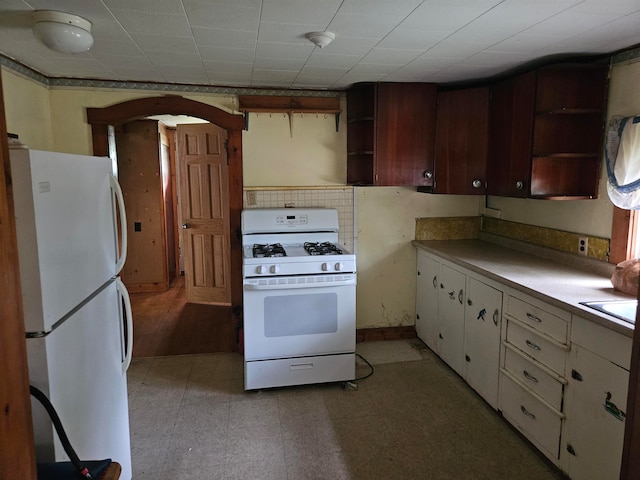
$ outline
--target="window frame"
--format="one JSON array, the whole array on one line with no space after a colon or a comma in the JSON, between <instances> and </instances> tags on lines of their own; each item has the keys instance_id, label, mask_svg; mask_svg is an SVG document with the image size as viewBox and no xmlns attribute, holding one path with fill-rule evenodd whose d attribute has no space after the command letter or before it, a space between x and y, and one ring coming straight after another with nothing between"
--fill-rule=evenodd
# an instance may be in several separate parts
<instances>
[{"instance_id":1,"label":"window frame","mask_svg":"<svg viewBox=\"0 0 640 480\"><path fill-rule=\"evenodd\" d=\"M609 262L616 264L626 260L640 255L640 252L635 252L635 247L637 238L636 234L640 220L640 216L638 210L627 210L614 206L611 239L610 243Z\"/></svg>"}]
</instances>

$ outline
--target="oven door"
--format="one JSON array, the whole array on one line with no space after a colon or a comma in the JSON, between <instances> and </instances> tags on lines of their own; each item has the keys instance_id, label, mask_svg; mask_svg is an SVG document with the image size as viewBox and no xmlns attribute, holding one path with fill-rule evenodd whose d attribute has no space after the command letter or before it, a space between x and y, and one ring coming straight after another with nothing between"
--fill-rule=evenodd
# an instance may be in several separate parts
<instances>
[{"instance_id":1,"label":"oven door","mask_svg":"<svg viewBox=\"0 0 640 480\"><path fill-rule=\"evenodd\" d=\"M246 361L350 353L355 351L355 306L356 273L341 275L326 275L245 279L243 291L244 299L244 352Z\"/></svg>"}]
</instances>

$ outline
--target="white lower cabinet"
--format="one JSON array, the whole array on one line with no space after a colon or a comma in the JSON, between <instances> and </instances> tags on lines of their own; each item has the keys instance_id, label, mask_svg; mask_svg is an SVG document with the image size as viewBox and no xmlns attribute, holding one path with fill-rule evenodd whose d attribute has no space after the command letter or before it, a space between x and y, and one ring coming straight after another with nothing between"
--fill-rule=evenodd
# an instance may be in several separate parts
<instances>
[{"instance_id":1,"label":"white lower cabinet","mask_svg":"<svg viewBox=\"0 0 640 480\"><path fill-rule=\"evenodd\" d=\"M473 273L447 263L418 250L417 263L416 319L416 334L495 409L497 409L500 347L500 335L502 319L502 292L495 288Z\"/></svg>"},{"instance_id":2,"label":"white lower cabinet","mask_svg":"<svg viewBox=\"0 0 640 480\"><path fill-rule=\"evenodd\" d=\"M619 477L624 436L626 406L632 339L597 323L579 317L559 308L432 254L418 250L417 266L416 330L419 337L448 364L465 379L467 383L547 457L573 480L613 480Z\"/></svg>"},{"instance_id":3,"label":"white lower cabinet","mask_svg":"<svg viewBox=\"0 0 640 480\"><path fill-rule=\"evenodd\" d=\"M572 480L617 479L620 473L624 435L626 406L629 374L628 369L631 346L631 339L598 326L584 324L586 320L574 319L577 341L592 339L586 347L578 344L573 344L569 364L570 374L566 395L566 405L567 419L563 436L563 448L561 454L563 461L563 468ZM620 358L621 366L588 349L593 347L593 350L614 351ZM583 326L592 331L589 335L582 335Z\"/></svg>"}]
</instances>

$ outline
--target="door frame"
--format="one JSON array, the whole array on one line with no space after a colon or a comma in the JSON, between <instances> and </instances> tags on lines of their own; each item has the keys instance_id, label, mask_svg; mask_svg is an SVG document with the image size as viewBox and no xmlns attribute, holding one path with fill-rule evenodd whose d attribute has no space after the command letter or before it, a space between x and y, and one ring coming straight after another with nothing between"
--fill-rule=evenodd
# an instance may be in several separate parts
<instances>
[{"instance_id":1,"label":"door frame","mask_svg":"<svg viewBox=\"0 0 640 480\"><path fill-rule=\"evenodd\" d=\"M238 325L242 314L242 253L240 229L241 225L241 213L243 206L242 145L242 134L245 124L244 116L230 113L213 106L178 96L161 96L159 97L145 97L127 101L102 108L87 108L87 121L92 127L93 155L109 156L109 132L112 126L155 115L169 114L176 115L187 115L205 120L228 131L229 192L231 287L232 314Z\"/></svg>"}]
</instances>

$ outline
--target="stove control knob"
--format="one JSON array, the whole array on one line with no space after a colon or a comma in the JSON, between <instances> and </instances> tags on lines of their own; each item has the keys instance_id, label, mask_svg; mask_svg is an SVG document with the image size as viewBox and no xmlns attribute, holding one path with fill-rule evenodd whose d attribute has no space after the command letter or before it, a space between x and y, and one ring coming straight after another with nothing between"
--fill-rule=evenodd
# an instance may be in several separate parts
<instances>
[{"instance_id":1,"label":"stove control knob","mask_svg":"<svg viewBox=\"0 0 640 480\"><path fill-rule=\"evenodd\" d=\"M327 263L322 263L321 268L324 271L328 271L329 269L329 264Z\"/></svg>"},{"instance_id":2,"label":"stove control knob","mask_svg":"<svg viewBox=\"0 0 640 480\"><path fill-rule=\"evenodd\" d=\"M338 271L342 270L343 268L343 264L340 262L339 262L335 264L335 270Z\"/></svg>"},{"instance_id":3,"label":"stove control knob","mask_svg":"<svg viewBox=\"0 0 640 480\"><path fill-rule=\"evenodd\" d=\"M264 272L264 267L262 265L258 265L260 266L257 266L256 271L257 274L263 274Z\"/></svg>"},{"instance_id":4,"label":"stove control knob","mask_svg":"<svg viewBox=\"0 0 640 480\"><path fill-rule=\"evenodd\" d=\"M270 272L273 274L275 274L279 272L280 270L279 266L277 265L272 265L270 268Z\"/></svg>"}]
</instances>

